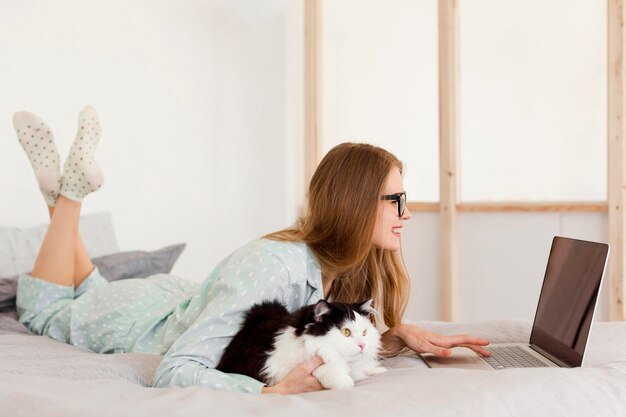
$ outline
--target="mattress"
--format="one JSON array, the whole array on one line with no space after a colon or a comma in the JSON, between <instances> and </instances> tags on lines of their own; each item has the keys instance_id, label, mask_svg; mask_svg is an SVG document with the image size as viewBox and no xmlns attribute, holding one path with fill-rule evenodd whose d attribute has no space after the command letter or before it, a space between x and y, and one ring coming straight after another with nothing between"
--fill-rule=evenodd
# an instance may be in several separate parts
<instances>
[{"instance_id":1,"label":"mattress","mask_svg":"<svg viewBox=\"0 0 626 417\"><path fill-rule=\"evenodd\" d=\"M0 314L0 416L78 416L82 417L115 416L240 416L253 415L315 417L322 415L351 417L380 416L560 416L626 416L626 323L595 323L592 329L584 367L572 369L539 368L535 369L511 369L499 371L474 371L455 369L430 369L415 355L402 355L383 361L389 371L358 382L355 387L347 390L323 391L289 396L215 391L197 387L157 389L149 386L161 356L134 353L101 355L32 334L17 321L13 312ZM531 323L527 321L497 320L477 323L418 322L417 325L445 334L465 333L483 337L493 342L518 342L528 340Z\"/></svg>"}]
</instances>

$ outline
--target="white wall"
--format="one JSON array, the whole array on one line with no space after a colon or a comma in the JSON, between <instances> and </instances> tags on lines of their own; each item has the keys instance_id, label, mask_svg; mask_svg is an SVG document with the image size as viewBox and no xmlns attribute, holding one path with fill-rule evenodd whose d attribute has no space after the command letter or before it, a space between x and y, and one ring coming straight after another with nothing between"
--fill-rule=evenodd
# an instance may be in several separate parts
<instances>
[{"instance_id":1,"label":"white wall","mask_svg":"<svg viewBox=\"0 0 626 417\"><path fill-rule=\"evenodd\" d=\"M84 212L112 211L121 250L150 250L181 241L189 244L172 273L201 281L219 259L245 242L295 221L302 190L301 155L302 120L301 113L301 3L288 0L267 0L262 3L223 0L201 1L147 0L94 2L30 0L0 3L0 224L24 227L46 222L47 213L30 168L13 131L11 120L14 111L26 109L39 114L51 125L63 158L74 138L78 113L85 104L92 104L99 112L104 132L95 157L106 175L104 188L85 199Z\"/></svg>"},{"instance_id":2,"label":"white wall","mask_svg":"<svg viewBox=\"0 0 626 417\"><path fill-rule=\"evenodd\" d=\"M607 2L592 0L473 0L459 2L460 88L459 156L460 194L461 201L606 201L607 174L607 93ZM343 0L322 2L322 143L325 150L347 140L373 143L391 150L405 163L405 186L410 201L438 201L439 183L437 4L437 0Z\"/></svg>"},{"instance_id":3,"label":"white wall","mask_svg":"<svg viewBox=\"0 0 626 417\"><path fill-rule=\"evenodd\" d=\"M410 201L439 201L438 114L438 91L437 0L343 0L339 1L322 1L321 68L322 93L321 130L322 145L324 152L343 141L366 142L385 147L405 163L405 188Z\"/></svg>"},{"instance_id":4,"label":"white wall","mask_svg":"<svg viewBox=\"0 0 626 417\"><path fill-rule=\"evenodd\" d=\"M606 201L606 2L591 0L520 1L516 0L473 0L460 3L460 196L462 201ZM411 201L438 201L438 108L437 1L381 0L322 1L322 140L325 149L346 140L369 142L393 151L405 164L404 184ZM461 213L459 224L459 320L472 321L499 318L533 319L553 235L560 235L606 242L608 238L606 213ZM439 254L439 216L434 213L415 213L403 232L403 252L413 285L406 317L414 319L440 319ZM607 294L605 285L598 317L607 320Z\"/></svg>"},{"instance_id":5,"label":"white wall","mask_svg":"<svg viewBox=\"0 0 626 417\"><path fill-rule=\"evenodd\" d=\"M77 113L87 102L95 106L101 116L104 133L96 156L107 178L103 189L85 199L84 212L112 211L122 250L153 249L175 242L187 242L188 246L173 272L200 281L222 257L248 240L291 223L296 218L302 194L302 0L120 1L99 2L27 0L0 4L0 224L26 227L46 221L46 211L29 166L17 142L10 122L14 110L27 109L42 115L52 126L62 153L67 151L75 134ZM499 1L463 2L466 42L463 56L470 66L464 74L465 101L462 128L463 169L471 182L463 198L510 199L556 196L602 198L606 179L602 162L602 90L598 88L598 67L581 67L564 82L568 86L578 76L581 89L572 89L567 108L545 108L546 99L533 101L536 78L507 70L510 62L492 58L488 46L506 30L526 34L526 25L508 20L500 27L488 13ZM438 200L436 0L422 1L345 0L323 2L323 109L322 134L325 148L346 140L372 141L391 150L407 163L406 184L413 200L434 201ZM605 214L490 214L462 213L460 224L461 320L479 320L503 317L532 318L552 234L607 241ZM439 319L438 214L417 212L405 228L403 250L413 285L407 317L413 319ZM548 19L552 3L527 2L529 9L540 8L542 30L556 29L561 20L568 24L587 17L595 24L602 24L604 9L593 2L578 1L570 8L554 2L556 9L569 10L565 18ZM584 27L593 36L575 41L593 50L583 56L602 59L602 52L593 49L602 39L602 26ZM528 170L540 149L554 149L549 155L540 155L539 161L558 160L557 170ZM509 170L494 171L493 162L502 160L502 147L507 148ZM493 80L514 86L519 96L491 88ZM502 117L516 121L515 135L503 135ZM546 179L548 194L528 194ZM526 59L532 74L541 75L543 66ZM558 98L561 91L543 83L544 93ZM574 140L574 152L559 154L558 148ZM568 61L552 60L549 65L577 63L575 52ZM566 44L550 33L553 47ZM518 132L532 121L531 134ZM586 169L569 175L577 163ZM567 115L570 124L556 123ZM567 135L555 135L561 125ZM560 72L550 65L551 76ZM524 119L527 114L543 115Z\"/></svg>"},{"instance_id":6,"label":"white wall","mask_svg":"<svg viewBox=\"0 0 626 417\"><path fill-rule=\"evenodd\" d=\"M462 212L459 219L459 321L476 321L506 318L533 320L545 271L552 238L556 235L602 242L608 242L608 219L606 213L470 213ZM403 236L403 253L411 280L411 295L405 317L414 320L436 320L440 318L441 295L439 281L439 216L435 213L414 213L412 219L405 224ZM600 294L595 320L608 321L609 300L607 271Z\"/></svg>"},{"instance_id":7,"label":"white wall","mask_svg":"<svg viewBox=\"0 0 626 417\"><path fill-rule=\"evenodd\" d=\"M594 0L480 0L460 2L460 66L461 200L466 201L495 201L509 200L554 201L607 200L607 2Z\"/></svg>"}]
</instances>

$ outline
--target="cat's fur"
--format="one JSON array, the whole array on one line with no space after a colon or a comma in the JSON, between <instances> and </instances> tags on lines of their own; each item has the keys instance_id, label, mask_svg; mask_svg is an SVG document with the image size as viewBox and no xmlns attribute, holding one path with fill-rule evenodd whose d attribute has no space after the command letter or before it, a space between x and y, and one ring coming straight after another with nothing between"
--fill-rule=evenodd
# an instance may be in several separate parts
<instances>
[{"instance_id":1,"label":"cat's fur","mask_svg":"<svg viewBox=\"0 0 626 417\"><path fill-rule=\"evenodd\" d=\"M324 360L323 364L312 373L327 390L354 387L354 382L372 375L386 371L378 362L378 355L380 347L380 334L367 317L372 313L370 300L355 304L334 303L321 300L317 304L303 307L291 314L280 302L274 301L254 305L246 312L241 328L224 352L217 369L224 372L248 375L271 386L278 382L297 365L318 355Z\"/></svg>"}]
</instances>

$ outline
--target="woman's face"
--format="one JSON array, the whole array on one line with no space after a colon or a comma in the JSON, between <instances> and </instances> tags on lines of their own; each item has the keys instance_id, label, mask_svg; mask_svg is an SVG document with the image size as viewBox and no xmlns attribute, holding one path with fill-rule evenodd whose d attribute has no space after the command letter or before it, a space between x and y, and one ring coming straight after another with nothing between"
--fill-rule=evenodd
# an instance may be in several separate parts
<instances>
[{"instance_id":1,"label":"woman's face","mask_svg":"<svg viewBox=\"0 0 626 417\"><path fill-rule=\"evenodd\" d=\"M378 212L372 240L373 245L383 249L396 251L401 247L401 231L404 221L411 218L410 210L406 207L402 217L398 217L398 213L397 202L392 200L380 200L378 203ZM399 170L394 167L391 171L387 179L383 194L388 195L400 193L404 191L402 177Z\"/></svg>"}]
</instances>

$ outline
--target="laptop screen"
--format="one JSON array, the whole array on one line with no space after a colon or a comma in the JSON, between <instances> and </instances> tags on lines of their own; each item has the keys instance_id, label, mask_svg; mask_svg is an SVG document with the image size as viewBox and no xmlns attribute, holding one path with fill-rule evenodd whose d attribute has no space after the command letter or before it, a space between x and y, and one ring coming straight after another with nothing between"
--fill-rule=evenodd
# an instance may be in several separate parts
<instances>
[{"instance_id":1,"label":"laptop screen","mask_svg":"<svg viewBox=\"0 0 626 417\"><path fill-rule=\"evenodd\" d=\"M559 237L555 237L552 244L531 336L530 343L548 352L574 368L581 365L589 333L608 253L608 245L604 244Z\"/></svg>"}]
</instances>

